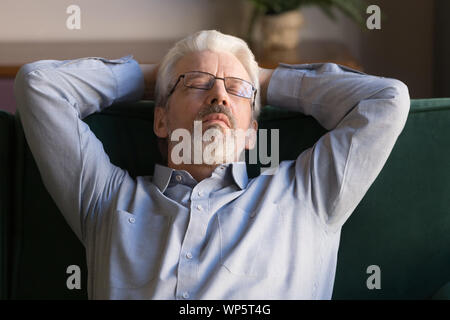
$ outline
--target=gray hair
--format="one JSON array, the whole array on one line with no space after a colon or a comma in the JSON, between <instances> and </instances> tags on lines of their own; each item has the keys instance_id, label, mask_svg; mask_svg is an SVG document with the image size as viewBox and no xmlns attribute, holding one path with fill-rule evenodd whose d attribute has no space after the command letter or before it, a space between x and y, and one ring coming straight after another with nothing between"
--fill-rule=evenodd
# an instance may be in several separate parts
<instances>
[{"instance_id":1,"label":"gray hair","mask_svg":"<svg viewBox=\"0 0 450 320\"><path fill-rule=\"evenodd\" d=\"M249 75L254 86L258 91L255 98L255 106L252 116L256 120L260 112L260 103L259 68L254 56L245 41L239 38L229 35L227 35L215 30L204 30L191 35L179 41L171 48L162 61L159 68L158 73L155 91L155 100L156 106L166 107L168 102L168 93L174 83L176 75L174 74L175 65L179 59L190 53L208 50L215 52L227 52L233 54L242 64Z\"/></svg>"}]
</instances>

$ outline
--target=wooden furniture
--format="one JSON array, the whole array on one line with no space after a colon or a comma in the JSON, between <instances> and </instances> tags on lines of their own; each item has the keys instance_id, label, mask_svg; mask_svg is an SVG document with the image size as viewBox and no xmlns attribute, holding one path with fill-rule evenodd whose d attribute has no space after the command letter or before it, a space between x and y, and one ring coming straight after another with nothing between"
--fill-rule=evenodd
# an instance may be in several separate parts
<instances>
[{"instance_id":1,"label":"wooden furniture","mask_svg":"<svg viewBox=\"0 0 450 320\"><path fill-rule=\"evenodd\" d=\"M48 59L64 60L92 56L114 59L130 54L140 63L153 63L158 62L177 40L162 40L158 41L99 42L71 42L1 43L0 58L0 77L7 78L14 78L21 65L34 61ZM321 62L332 62L348 66L355 69L361 70L362 68L343 43L319 40L302 41L297 48L285 51L281 50L264 50L255 45L253 49L257 60L262 67L269 68L275 68L279 62L294 64Z\"/></svg>"}]
</instances>

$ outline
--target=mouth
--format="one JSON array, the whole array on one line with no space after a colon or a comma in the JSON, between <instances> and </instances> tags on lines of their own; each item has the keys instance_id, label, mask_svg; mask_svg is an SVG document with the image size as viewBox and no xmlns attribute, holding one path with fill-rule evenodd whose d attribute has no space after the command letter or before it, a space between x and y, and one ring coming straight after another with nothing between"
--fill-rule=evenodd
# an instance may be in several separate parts
<instances>
[{"instance_id":1,"label":"mouth","mask_svg":"<svg viewBox=\"0 0 450 320\"><path fill-rule=\"evenodd\" d=\"M202 122L204 126L205 125L211 125L215 123L217 123L223 126L225 126L229 128L231 128L231 126L227 116L221 113L213 113L204 117Z\"/></svg>"}]
</instances>

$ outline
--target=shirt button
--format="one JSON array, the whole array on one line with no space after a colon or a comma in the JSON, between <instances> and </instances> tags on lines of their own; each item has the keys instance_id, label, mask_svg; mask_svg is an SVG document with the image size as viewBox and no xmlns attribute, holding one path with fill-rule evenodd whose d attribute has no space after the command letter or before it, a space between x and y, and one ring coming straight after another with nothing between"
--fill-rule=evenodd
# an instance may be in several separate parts
<instances>
[{"instance_id":1,"label":"shirt button","mask_svg":"<svg viewBox=\"0 0 450 320\"><path fill-rule=\"evenodd\" d=\"M203 209L204 208L200 205L198 205L196 206L197 210L202 211Z\"/></svg>"},{"instance_id":2,"label":"shirt button","mask_svg":"<svg viewBox=\"0 0 450 320\"><path fill-rule=\"evenodd\" d=\"M176 175L176 177L175 177L178 182L181 182L182 180L182 176L180 175Z\"/></svg>"},{"instance_id":3,"label":"shirt button","mask_svg":"<svg viewBox=\"0 0 450 320\"><path fill-rule=\"evenodd\" d=\"M182 295L184 299L188 299L190 297L189 293L185 291Z\"/></svg>"},{"instance_id":4,"label":"shirt button","mask_svg":"<svg viewBox=\"0 0 450 320\"><path fill-rule=\"evenodd\" d=\"M186 254L186 258L188 259L192 259L193 256L191 252L189 252Z\"/></svg>"},{"instance_id":5,"label":"shirt button","mask_svg":"<svg viewBox=\"0 0 450 320\"><path fill-rule=\"evenodd\" d=\"M204 192L200 190L199 192L198 190L198 195L201 196L203 196Z\"/></svg>"},{"instance_id":6,"label":"shirt button","mask_svg":"<svg viewBox=\"0 0 450 320\"><path fill-rule=\"evenodd\" d=\"M135 222L135 218L133 217L131 217L127 220L131 223L134 223Z\"/></svg>"}]
</instances>

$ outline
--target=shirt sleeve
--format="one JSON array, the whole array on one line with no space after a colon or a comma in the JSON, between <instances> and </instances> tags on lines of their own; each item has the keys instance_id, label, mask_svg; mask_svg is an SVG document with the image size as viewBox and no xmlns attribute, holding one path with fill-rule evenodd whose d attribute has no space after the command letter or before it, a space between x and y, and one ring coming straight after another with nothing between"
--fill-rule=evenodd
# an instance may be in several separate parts
<instances>
[{"instance_id":1,"label":"shirt sleeve","mask_svg":"<svg viewBox=\"0 0 450 320\"><path fill-rule=\"evenodd\" d=\"M26 139L33 155L45 186L72 229L83 243L86 218L96 213L111 198L111 194L115 191L128 173L124 170L112 164L101 143L82 119L93 113L98 112L114 103L119 102L138 100L142 97L144 89L144 78L139 65L130 55L119 59L109 60L98 57L91 57L72 60L43 60L27 64L21 67L15 79L14 92L17 103L18 114L21 121ZM105 203L99 203L100 195Z\"/></svg>"},{"instance_id":2,"label":"shirt sleeve","mask_svg":"<svg viewBox=\"0 0 450 320\"><path fill-rule=\"evenodd\" d=\"M313 211L331 230L339 230L361 200L382 169L392 149L406 122L410 106L410 100L407 86L399 80L369 75L332 63L296 65L281 64L274 72L270 81L268 91L268 104L274 105L297 111L315 118L328 131L310 148L302 152L295 161L294 180L295 196L310 203Z\"/></svg>"}]
</instances>

